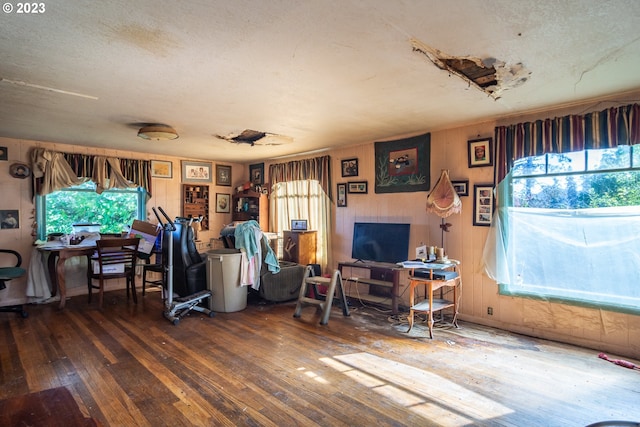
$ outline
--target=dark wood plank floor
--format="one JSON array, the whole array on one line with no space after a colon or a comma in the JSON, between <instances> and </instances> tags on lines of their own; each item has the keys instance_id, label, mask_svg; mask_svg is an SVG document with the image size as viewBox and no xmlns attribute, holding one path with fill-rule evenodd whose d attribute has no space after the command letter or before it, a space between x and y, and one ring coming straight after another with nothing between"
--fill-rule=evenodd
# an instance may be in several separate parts
<instances>
[{"instance_id":1,"label":"dark wood plank floor","mask_svg":"<svg viewBox=\"0 0 640 427\"><path fill-rule=\"evenodd\" d=\"M435 328L433 341L428 338L426 325L418 323L409 335L405 333L407 324L371 308L358 308L346 319L336 307L327 326L319 326L319 316L314 307L304 309L301 319L293 319L294 303L272 304L250 303L244 312L220 313L211 319L193 311L175 327L163 317L159 292L148 293L137 306L125 299L123 290L106 294L104 311L88 305L85 297L73 297L62 312L54 304L28 306L29 316L26 320L12 313L0 313L0 399L63 386L68 387L84 414L108 426L211 426L224 425L279 426L312 425L335 426L584 426L597 421L615 419L640 421L640 371L629 370L597 358L597 351L516 335L460 322L461 329Z\"/></svg>"}]
</instances>

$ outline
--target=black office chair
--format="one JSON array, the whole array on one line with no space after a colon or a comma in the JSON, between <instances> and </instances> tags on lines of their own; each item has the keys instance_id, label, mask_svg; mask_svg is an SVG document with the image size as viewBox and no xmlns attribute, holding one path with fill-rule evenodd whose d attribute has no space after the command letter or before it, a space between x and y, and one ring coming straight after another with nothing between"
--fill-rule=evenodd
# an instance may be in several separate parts
<instances>
[{"instance_id":1,"label":"black office chair","mask_svg":"<svg viewBox=\"0 0 640 427\"><path fill-rule=\"evenodd\" d=\"M16 259L15 265L10 267L0 267L0 291L6 288L6 282L23 276L26 274L26 270L20 267L22 263L22 256L16 251L8 249L0 249L0 253L12 254ZM22 305L10 305L8 306L0 306L0 312L17 312L24 318L28 317L28 313L24 309Z\"/></svg>"},{"instance_id":2,"label":"black office chair","mask_svg":"<svg viewBox=\"0 0 640 427\"><path fill-rule=\"evenodd\" d=\"M175 219L174 225L176 229L173 233L173 239L169 231L165 231L166 234L163 239L163 257L168 259L168 245L173 243L173 292L180 297L186 297L207 289L206 264L206 256L201 256L196 247L194 240L194 231L189 219L179 217Z\"/></svg>"}]
</instances>

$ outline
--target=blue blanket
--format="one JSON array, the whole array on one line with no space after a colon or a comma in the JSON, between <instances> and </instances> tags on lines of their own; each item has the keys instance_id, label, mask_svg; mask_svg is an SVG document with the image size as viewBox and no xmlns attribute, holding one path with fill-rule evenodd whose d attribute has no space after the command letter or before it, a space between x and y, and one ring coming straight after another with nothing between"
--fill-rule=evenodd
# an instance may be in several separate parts
<instances>
[{"instance_id":1,"label":"blue blanket","mask_svg":"<svg viewBox=\"0 0 640 427\"><path fill-rule=\"evenodd\" d=\"M235 247L239 249L245 249L246 254L250 258L260 251L260 242L255 236L261 236L261 239L265 242L266 254L263 254L263 262L267 264L269 271L273 273L278 273L280 270L279 262L274 252L270 246L267 238L262 232L258 223L254 220L250 220L239 224L236 226L234 235L235 237ZM255 232L259 230L259 234Z\"/></svg>"}]
</instances>

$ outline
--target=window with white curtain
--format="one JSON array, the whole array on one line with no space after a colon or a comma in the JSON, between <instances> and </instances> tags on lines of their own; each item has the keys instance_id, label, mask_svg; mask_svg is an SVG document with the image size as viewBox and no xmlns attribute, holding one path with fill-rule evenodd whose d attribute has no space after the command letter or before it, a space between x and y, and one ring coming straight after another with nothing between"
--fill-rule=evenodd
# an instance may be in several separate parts
<instances>
[{"instance_id":1,"label":"window with white curtain","mask_svg":"<svg viewBox=\"0 0 640 427\"><path fill-rule=\"evenodd\" d=\"M298 180L286 182L280 182L274 185L270 197L270 214L272 230L280 233L284 230L289 230L291 219L307 219L309 230L315 230L317 235L316 262L322 266L323 270L329 265L330 233L330 200L318 180ZM283 254L281 247L277 253Z\"/></svg>"},{"instance_id":2,"label":"window with white curtain","mask_svg":"<svg viewBox=\"0 0 640 427\"><path fill-rule=\"evenodd\" d=\"M550 153L516 160L510 172L498 187L498 199L502 201L496 213L487 253L495 255L493 276L499 282L501 294L539 298L628 312L640 313L640 145L555 154Z\"/></svg>"}]
</instances>

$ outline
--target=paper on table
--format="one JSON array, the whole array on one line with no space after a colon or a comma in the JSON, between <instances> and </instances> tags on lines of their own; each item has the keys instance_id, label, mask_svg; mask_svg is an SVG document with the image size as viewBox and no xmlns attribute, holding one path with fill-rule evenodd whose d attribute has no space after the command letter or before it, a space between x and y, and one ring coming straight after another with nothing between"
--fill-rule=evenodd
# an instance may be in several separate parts
<instances>
[{"instance_id":1,"label":"paper on table","mask_svg":"<svg viewBox=\"0 0 640 427\"><path fill-rule=\"evenodd\" d=\"M427 263L419 261L404 261L397 264L400 265L404 268L414 269L417 268L421 268L433 270L440 270L444 269L451 268L451 264L446 264L434 262Z\"/></svg>"}]
</instances>

